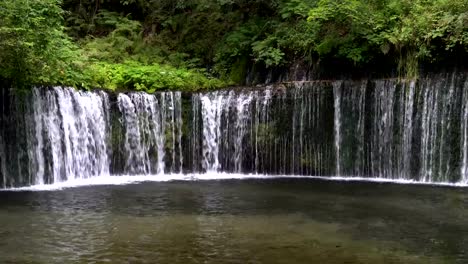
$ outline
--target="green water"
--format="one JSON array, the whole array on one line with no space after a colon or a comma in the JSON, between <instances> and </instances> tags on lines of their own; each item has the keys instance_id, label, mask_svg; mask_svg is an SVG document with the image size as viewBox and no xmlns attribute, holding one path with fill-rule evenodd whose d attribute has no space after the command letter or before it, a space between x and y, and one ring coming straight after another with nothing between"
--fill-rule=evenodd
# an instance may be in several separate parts
<instances>
[{"instance_id":1,"label":"green water","mask_svg":"<svg viewBox=\"0 0 468 264\"><path fill-rule=\"evenodd\" d=\"M460 188L388 184L331 182L306 179L276 179L272 180L236 180L193 182L146 183L121 186L93 186L46 192L0 192L0 263L348 263L468 263L468 189Z\"/></svg>"}]
</instances>

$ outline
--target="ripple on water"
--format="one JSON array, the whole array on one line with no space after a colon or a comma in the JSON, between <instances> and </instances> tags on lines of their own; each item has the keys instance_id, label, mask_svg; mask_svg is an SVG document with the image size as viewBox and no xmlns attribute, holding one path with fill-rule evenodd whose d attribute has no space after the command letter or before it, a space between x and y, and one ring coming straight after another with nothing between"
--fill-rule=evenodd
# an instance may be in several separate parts
<instances>
[{"instance_id":1,"label":"ripple on water","mask_svg":"<svg viewBox=\"0 0 468 264\"><path fill-rule=\"evenodd\" d=\"M0 192L0 263L199 263L312 263L385 263L466 263L467 258L465 246L468 242L467 208L460 203L468 197L465 189L368 183L348 183L298 179L251 180L157 182L118 186L93 186L48 192Z\"/></svg>"}]
</instances>

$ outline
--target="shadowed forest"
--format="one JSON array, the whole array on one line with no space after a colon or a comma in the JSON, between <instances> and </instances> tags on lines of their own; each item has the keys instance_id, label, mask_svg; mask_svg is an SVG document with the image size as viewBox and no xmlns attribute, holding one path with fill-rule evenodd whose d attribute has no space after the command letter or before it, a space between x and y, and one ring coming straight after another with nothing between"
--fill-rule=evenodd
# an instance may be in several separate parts
<instances>
[{"instance_id":1,"label":"shadowed forest","mask_svg":"<svg viewBox=\"0 0 468 264\"><path fill-rule=\"evenodd\" d=\"M462 65L468 49L468 0L331 0L176 0L2 0L0 4L0 77L3 82L14 88L27 88L33 85L64 85L85 88L103 88L154 92L158 90L182 90L191 91L243 84L248 73L276 69L285 69L298 65L321 72L331 72L331 79L344 70L382 77L415 78L424 71L438 71L443 67L456 67Z\"/></svg>"}]
</instances>

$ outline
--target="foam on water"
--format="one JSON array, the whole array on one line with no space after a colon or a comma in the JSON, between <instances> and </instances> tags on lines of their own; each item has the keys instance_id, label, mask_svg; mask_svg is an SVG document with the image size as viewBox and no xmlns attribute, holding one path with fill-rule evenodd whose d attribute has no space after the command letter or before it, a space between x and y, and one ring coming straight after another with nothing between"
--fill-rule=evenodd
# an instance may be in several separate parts
<instances>
[{"instance_id":1,"label":"foam on water","mask_svg":"<svg viewBox=\"0 0 468 264\"><path fill-rule=\"evenodd\" d=\"M402 180L378 178L356 177L337 176L333 177L323 176L278 175L244 174L218 173L208 173L204 174L174 174L152 175L142 175L130 176L126 175L118 176L106 176L84 179L78 179L52 184L45 184L16 188L0 189L0 192L13 191L53 191L90 186L101 186L124 185L136 184L148 182L194 181L234 180L261 179L265 180L284 179L301 179L346 182L364 182L375 183L398 184L424 185L429 186L464 187L468 187L468 184L460 183L450 183L444 182L440 183L422 182L411 180Z\"/></svg>"}]
</instances>

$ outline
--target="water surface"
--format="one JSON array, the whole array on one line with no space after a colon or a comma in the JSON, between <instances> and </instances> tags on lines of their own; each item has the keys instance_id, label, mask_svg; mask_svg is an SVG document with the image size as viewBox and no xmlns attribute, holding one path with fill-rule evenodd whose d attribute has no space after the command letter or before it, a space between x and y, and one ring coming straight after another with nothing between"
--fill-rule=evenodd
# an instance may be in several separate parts
<instances>
[{"instance_id":1,"label":"water surface","mask_svg":"<svg viewBox=\"0 0 468 264\"><path fill-rule=\"evenodd\" d=\"M349 263L468 263L468 190L464 188L357 182L338 182L309 179L252 179L246 180L149 182L117 186L91 186L51 191L0 192L0 263Z\"/></svg>"}]
</instances>

